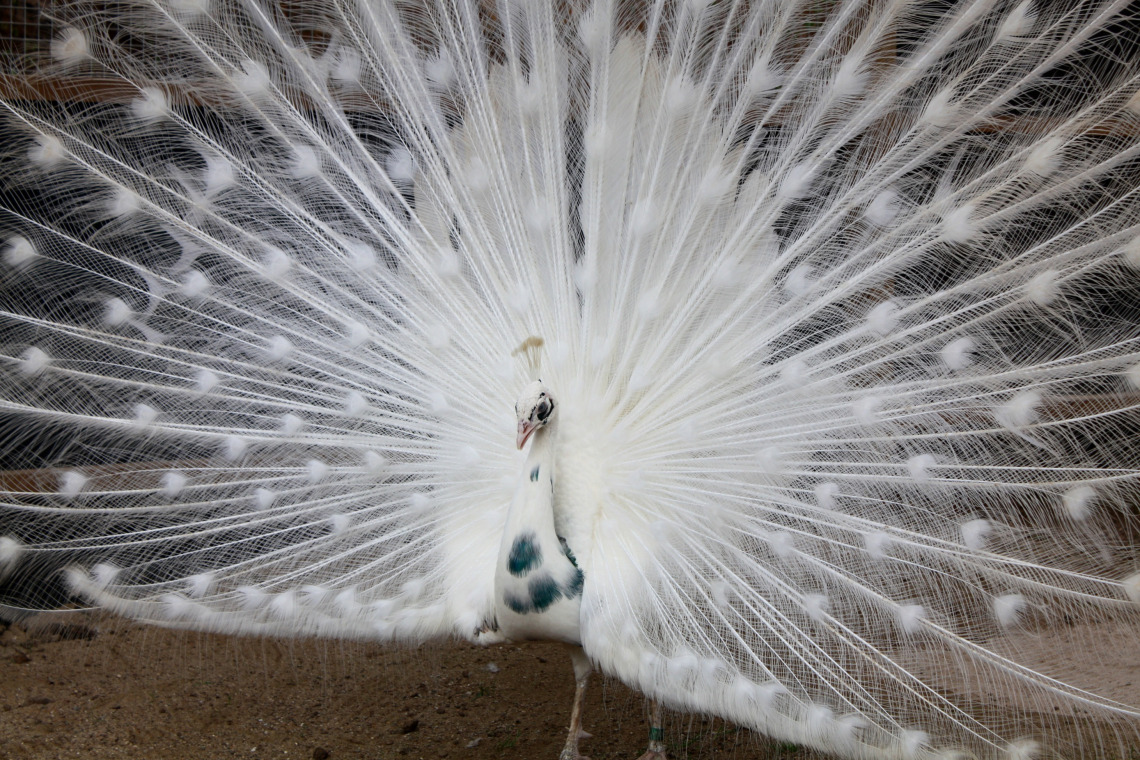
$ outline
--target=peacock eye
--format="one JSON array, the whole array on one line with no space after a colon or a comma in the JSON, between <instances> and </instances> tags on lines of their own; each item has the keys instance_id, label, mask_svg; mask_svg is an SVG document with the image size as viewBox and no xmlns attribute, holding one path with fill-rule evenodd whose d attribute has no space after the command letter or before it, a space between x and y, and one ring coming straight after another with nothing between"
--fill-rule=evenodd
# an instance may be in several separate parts
<instances>
[{"instance_id":1,"label":"peacock eye","mask_svg":"<svg viewBox=\"0 0 1140 760\"><path fill-rule=\"evenodd\" d=\"M543 399L536 407L535 414L540 421L544 421L548 417L551 410L549 402Z\"/></svg>"}]
</instances>

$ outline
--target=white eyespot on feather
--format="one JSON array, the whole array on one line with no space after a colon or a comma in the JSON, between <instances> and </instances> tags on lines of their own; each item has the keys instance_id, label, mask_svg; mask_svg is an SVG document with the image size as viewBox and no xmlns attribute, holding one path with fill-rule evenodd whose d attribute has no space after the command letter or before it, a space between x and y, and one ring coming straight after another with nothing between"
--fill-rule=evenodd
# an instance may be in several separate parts
<instances>
[{"instance_id":1,"label":"white eyespot on feather","mask_svg":"<svg viewBox=\"0 0 1140 760\"><path fill-rule=\"evenodd\" d=\"M306 462L305 471L306 469L306 478L309 484L314 485L318 484L326 478L330 469L328 464L317 459L311 459Z\"/></svg>"},{"instance_id":2,"label":"white eyespot on feather","mask_svg":"<svg viewBox=\"0 0 1140 760\"><path fill-rule=\"evenodd\" d=\"M170 106L166 93L153 85L142 88L140 96L131 102L131 110L135 117L145 123L155 122L163 118L168 114Z\"/></svg>"},{"instance_id":3,"label":"white eyespot on feather","mask_svg":"<svg viewBox=\"0 0 1140 760\"><path fill-rule=\"evenodd\" d=\"M1026 173L1044 178L1048 177L1057 172L1061 165L1062 151L1065 142L1060 137L1052 137L1043 140L1036 144L1025 159L1024 169Z\"/></svg>"},{"instance_id":4,"label":"white eyespot on feather","mask_svg":"<svg viewBox=\"0 0 1140 760\"><path fill-rule=\"evenodd\" d=\"M988 537L992 530L992 525L988 520L979 518L965 522L959 527L964 545L971 550L976 551L981 551L985 546Z\"/></svg>"},{"instance_id":5,"label":"white eyespot on feather","mask_svg":"<svg viewBox=\"0 0 1140 760\"><path fill-rule=\"evenodd\" d=\"M117 218L127 216L139 210L142 204L142 200L138 194L127 188L120 187L115 190L108 205L108 211L110 215Z\"/></svg>"},{"instance_id":6,"label":"white eyespot on feather","mask_svg":"<svg viewBox=\"0 0 1140 760\"><path fill-rule=\"evenodd\" d=\"M1053 303L1059 293L1059 284L1058 279L1059 273L1055 270L1047 270L1039 273L1029 280L1025 287L1026 296L1031 301L1040 306L1048 306Z\"/></svg>"},{"instance_id":7,"label":"white eyespot on feather","mask_svg":"<svg viewBox=\"0 0 1140 760\"><path fill-rule=\"evenodd\" d=\"M1011 628L1017 625L1021 614L1027 605L1026 597L1016 593L1012 593L995 597L992 602L994 615L1000 625L1004 628Z\"/></svg>"},{"instance_id":8,"label":"white eyespot on feather","mask_svg":"<svg viewBox=\"0 0 1140 760\"><path fill-rule=\"evenodd\" d=\"M479 465L482 459L477 449L468 443L460 447L457 458L460 465L467 468L473 468Z\"/></svg>"},{"instance_id":9,"label":"white eyespot on feather","mask_svg":"<svg viewBox=\"0 0 1140 760\"><path fill-rule=\"evenodd\" d=\"M710 595L715 605L722 609L726 609L730 606L729 587L727 583L718 579L710 584ZM1140 573L1135 577L1140 578Z\"/></svg>"},{"instance_id":10,"label":"white eyespot on feather","mask_svg":"<svg viewBox=\"0 0 1140 760\"><path fill-rule=\"evenodd\" d=\"M163 613L168 620L189 620L197 617L196 613L195 604L190 600L181 594L169 593L160 597L163 607Z\"/></svg>"},{"instance_id":11,"label":"white eyespot on feather","mask_svg":"<svg viewBox=\"0 0 1140 760\"><path fill-rule=\"evenodd\" d=\"M1032 28L1036 15L1033 11L1030 1L1026 0L1012 10L1006 17L999 29L997 35L998 40L1007 40L1028 34Z\"/></svg>"},{"instance_id":12,"label":"white eyespot on feather","mask_svg":"<svg viewBox=\"0 0 1140 760\"><path fill-rule=\"evenodd\" d=\"M930 737L927 732L919 730L905 730L900 732L898 739L898 755L901 760L915 760L926 755L927 749L930 745Z\"/></svg>"},{"instance_id":13,"label":"white eyespot on feather","mask_svg":"<svg viewBox=\"0 0 1140 760\"><path fill-rule=\"evenodd\" d=\"M4 260L6 264L14 268L22 268L32 262L37 255L37 251L33 244L26 238L22 236L13 236L8 238L4 253Z\"/></svg>"},{"instance_id":14,"label":"white eyespot on feather","mask_svg":"<svg viewBox=\"0 0 1140 760\"><path fill-rule=\"evenodd\" d=\"M75 470L68 470L61 474L59 486L59 494L64 497L69 498L74 498L83 490L89 479L87 476Z\"/></svg>"},{"instance_id":15,"label":"white eyespot on feather","mask_svg":"<svg viewBox=\"0 0 1140 760\"><path fill-rule=\"evenodd\" d=\"M51 54L58 63L68 66L78 63L90 57L90 48L86 35L79 29L72 27L66 29L51 42Z\"/></svg>"},{"instance_id":16,"label":"white eyespot on feather","mask_svg":"<svg viewBox=\"0 0 1140 760\"><path fill-rule=\"evenodd\" d=\"M270 596L268 607L270 611L281 618L286 619L294 618L301 610L295 590L287 590Z\"/></svg>"},{"instance_id":17,"label":"white eyespot on feather","mask_svg":"<svg viewBox=\"0 0 1140 760\"><path fill-rule=\"evenodd\" d=\"M477 193L481 193L489 188L491 179L491 173L483 159L473 158L462 169L461 179L465 185L471 190Z\"/></svg>"},{"instance_id":18,"label":"white eyespot on feather","mask_svg":"<svg viewBox=\"0 0 1140 760\"><path fill-rule=\"evenodd\" d=\"M122 571L122 569L110 563L98 563L92 568L91 575L91 579L95 586L100 590L104 590L116 583Z\"/></svg>"},{"instance_id":19,"label":"white eyespot on feather","mask_svg":"<svg viewBox=\"0 0 1140 760\"><path fill-rule=\"evenodd\" d=\"M121 299L117 297L112 297L106 301L105 306L103 319L105 324L112 327L120 326L127 322L132 313L130 307Z\"/></svg>"},{"instance_id":20,"label":"white eyespot on feather","mask_svg":"<svg viewBox=\"0 0 1140 760\"><path fill-rule=\"evenodd\" d=\"M780 380L785 384L794 388L798 388L805 379L808 372L808 367L802 359L794 358L784 362L780 372Z\"/></svg>"},{"instance_id":21,"label":"white eyespot on feather","mask_svg":"<svg viewBox=\"0 0 1140 760\"><path fill-rule=\"evenodd\" d=\"M1062 496L1062 505L1065 512L1072 520L1081 521L1088 517L1097 498L1097 492L1092 486L1082 485L1068 489Z\"/></svg>"},{"instance_id":22,"label":"white eyespot on feather","mask_svg":"<svg viewBox=\"0 0 1140 760\"><path fill-rule=\"evenodd\" d=\"M1121 248L1121 254L1126 262L1131 266L1140 270L1140 235L1134 237Z\"/></svg>"},{"instance_id":23,"label":"white eyespot on feather","mask_svg":"<svg viewBox=\"0 0 1140 760\"><path fill-rule=\"evenodd\" d=\"M654 200L646 198L635 203L630 214L630 231L635 238L643 238L653 233L658 227L661 221Z\"/></svg>"},{"instance_id":24,"label":"white eyespot on feather","mask_svg":"<svg viewBox=\"0 0 1140 760\"><path fill-rule=\"evenodd\" d=\"M343 86L357 86L361 83L362 59L358 50L340 45L336 50L332 58L328 72L331 80L336 83Z\"/></svg>"},{"instance_id":25,"label":"white eyespot on feather","mask_svg":"<svg viewBox=\"0 0 1140 760\"><path fill-rule=\"evenodd\" d=\"M597 280L597 269L592 262L581 261L574 268L572 276L576 287L585 295L589 294L592 290Z\"/></svg>"},{"instance_id":26,"label":"white eyespot on feather","mask_svg":"<svg viewBox=\"0 0 1140 760\"><path fill-rule=\"evenodd\" d=\"M977 222L972 218L975 210L972 204L967 203L943 215L941 239L953 243L966 243L973 239L978 231Z\"/></svg>"},{"instance_id":27,"label":"white eyespot on feather","mask_svg":"<svg viewBox=\"0 0 1140 760\"><path fill-rule=\"evenodd\" d=\"M690 649L682 649L677 654L666 661L666 672L668 680L677 686L685 685L695 677L701 662Z\"/></svg>"},{"instance_id":28,"label":"white eyespot on feather","mask_svg":"<svg viewBox=\"0 0 1140 760\"><path fill-rule=\"evenodd\" d=\"M1039 392L1029 389L1017 393L1008 401L999 407L995 415L999 423L1008 428L1015 430L1032 425L1038 419L1038 410L1042 404L1042 397Z\"/></svg>"},{"instance_id":29,"label":"white eyespot on feather","mask_svg":"<svg viewBox=\"0 0 1140 760\"><path fill-rule=\"evenodd\" d=\"M786 559L793 555L795 549L794 538L792 534L785 531L776 531L768 534L767 541L770 548L776 556L782 559Z\"/></svg>"},{"instance_id":30,"label":"white eyespot on feather","mask_svg":"<svg viewBox=\"0 0 1140 760\"><path fill-rule=\"evenodd\" d=\"M27 349L22 353L19 365L19 370L21 374L30 377L35 377L44 371L49 365L51 360L47 353L38 347L32 346Z\"/></svg>"},{"instance_id":31,"label":"white eyespot on feather","mask_svg":"<svg viewBox=\"0 0 1140 760\"><path fill-rule=\"evenodd\" d=\"M837 484L833 482L821 482L816 485L813 490L817 505L824 509L832 510L836 508L837 504L836 498L839 496L839 488Z\"/></svg>"},{"instance_id":32,"label":"white eyespot on feather","mask_svg":"<svg viewBox=\"0 0 1140 760\"><path fill-rule=\"evenodd\" d=\"M362 612L362 607L357 598L357 591L355 585L341 590L335 594L333 601L333 605L344 617L354 617L358 615Z\"/></svg>"},{"instance_id":33,"label":"white eyespot on feather","mask_svg":"<svg viewBox=\"0 0 1140 760\"><path fill-rule=\"evenodd\" d=\"M858 56L846 55L831 81L832 97L837 98L850 97L862 93L866 86L867 78L867 72L862 67L862 61Z\"/></svg>"},{"instance_id":34,"label":"white eyespot on feather","mask_svg":"<svg viewBox=\"0 0 1140 760\"><path fill-rule=\"evenodd\" d=\"M1129 599L1136 604L1140 604L1140 573L1135 573L1125 578L1122 582L1122 588Z\"/></svg>"},{"instance_id":35,"label":"white eyespot on feather","mask_svg":"<svg viewBox=\"0 0 1140 760\"><path fill-rule=\"evenodd\" d=\"M296 179L307 179L319 176L321 172L321 161L315 149L306 145L294 145L290 171L291 176Z\"/></svg>"},{"instance_id":36,"label":"white eyespot on feather","mask_svg":"<svg viewBox=\"0 0 1140 760\"><path fill-rule=\"evenodd\" d=\"M252 99L258 99L268 94L272 86L272 82L268 68L263 63L250 59L241 62L241 72L233 77L236 89L241 93Z\"/></svg>"},{"instance_id":37,"label":"white eyespot on feather","mask_svg":"<svg viewBox=\"0 0 1140 760\"><path fill-rule=\"evenodd\" d=\"M864 546L868 554L872 560L881 561L887 558L891 542L889 537L885 532L879 531L867 533L864 537Z\"/></svg>"},{"instance_id":38,"label":"white eyespot on feather","mask_svg":"<svg viewBox=\"0 0 1140 760\"><path fill-rule=\"evenodd\" d=\"M376 251L372 246L360 241L347 239L342 241L347 258L347 264L352 271L359 273L364 273L373 269L377 263L377 256Z\"/></svg>"},{"instance_id":39,"label":"white eyespot on feather","mask_svg":"<svg viewBox=\"0 0 1140 760\"><path fill-rule=\"evenodd\" d=\"M856 420L860 425L867 426L875 425L879 420L879 414L882 404L882 398L872 395L857 399L852 405L852 411Z\"/></svg>"},{"instance_id":40,"label":"white eyespot on feather","mask_svg":"<svg viewBox=\"0 0 1140 760\"><path fill-rule=\"evenodd\" d=\"M0 536L0 580L2 580L18 562L24 551L24 547L22 543L15 538L10 536Z\"/></svg>"},{"instance_id":41,"label":"white eyespot on feather","mask_svg":"<svg viewBox=\"0 0 1140 760\"><path fill-rule=\"evenodd\" d=\"M768 476L779 476L784 474L787 469L786 458L786 453L780 446L769 446L761 449L758 453L756 463L758 472Z\"/></svg>"},{"instance_id":42,"label":"white eyespot on feather","mask_svg":"<svg viewBox=\"0 0 1140 760\"><path fill-rule=\"evenodd\" d=\"M698 101L698 95L695 87L685 76L677 75L670 78L666 85L664 98L666 110L672 115L676 117L691 111Z\"/></svg>"},{"instance_id":43,"label":"white eyespot on feather","mask_svg":"<svg viewBox=\"0 0 1140 760\"><path fill-rule=\"evenodd\" d=\"M926 484L932 479L931 470L937 463L936 458L930 454L920 454L911 457L907 460L906 465L908 473L913 480L919 484Z\"/></svg>"},{"instance_id":44,"label":"white eyespot on feather","mask_svg":"<svg viewBox=\"0 0 1140 760\"><path fill-rule=\"evenodd\" d=\"M697 195L698 201L705 204L713 203L719 201L732 191L736 184L736 177L728 171L722 168L714 166L707 171L698 186Z\"/></svg>"},{"instance_id":45,"label":"white eyespot on feather","mask_svg":"<svg viewBox=\"0 0 1140 760\"><path fill-rule=\"evenodd\" d=\"M432 510L432 500L430 496L421 492L415 492L410 497L409 502L412 512L417 515L426 515Z\"/></svg>"},{"instance_id":46,"label":"white eyespot on feather","mask_svg":"<svg viewBox=\"0 0 1140 760\"><path fill-rule=\"evenodd\" d=\"M825 594L806 594L803 602L805 612L809 618L816 622L823 622L827 619L830 603L829 599Z\"/></svg>"},{"instance_id":47,"label":"white eyespot on feather","mask_svg":"<svg viewBox=\"0 0 1140 760\"><path fill-rule=\"evenodd\" d=\"M438 90L445 91L451 89L456 81L456 69L449 54L445 50L427 59L424 64L424 73L429 84Z\"/></svg>"},{"instance_id":48,"label":"white eyespot on feather","mask_svg":"<svg viewBox=\"0 0 1140 760\"><path fill-rule=\"evenodd\" d=\"M278 335L271 338L267 347L267 354L269 359L274 362L284 360L291 352L293 347L291 341L286 337L282 335Z\"/></svg>"},{"instance_id":49,"label":"white eyespot on feather","mask_svg":"<svg viewBox=\"0 0 1140 760\"><path fill-rule=\"evenodd\" d=\"M292 436L297 434L301 429L303 425L303 420L296 414L289 412L281 416L280 423L280 432L287 436Z\"/></svg>"},{"instance_id":50,"label":"white eyespot on feather","mask_svg":"<svg viewBox=\"0 0 1140 760\"><path fill-rule=\"evenodd\" d=\"M216 580L215 575L211 572L205 572L193 575L187 577L187 594L192 598L202 598L212 593Z\"/></svg>"},{"instance_id":51,"label":"white eyespot on feather","mask_svg":"<svg viewBox=\"0 0 1140 760\"><path fill-rule=\"evenodd\" d=\"M207 293L211 285L209 279L202 273L197 270L190 269L183 277L179 290L181 294L189 298L197 298Z\"/></svg>"},{"instance_id":52,"label":"white eyespot on feather","mask_svg":"<svg viewBox=\"0 0 1140 760\"><path fill-rule=\"evenodd\" d=\"M429 392L427 400L430 411L434 414L442 414L446 412L450 409L450 405L447 399L440 390L434 389Z\"/></svg>"},{"instance_id":53,"label":"white eyespot on feather","mask_svg":"<svg viewBox=\"0 0 1140 760\"><path fill-rule=\"evenodd\" d=\"M292 261L288 255L280 249L275 247L268 247L262 259L263 271L265 277L272 282L277 283L281 283L289 272L292 266Z\"/></svg>"},{"instance_id":54,"label":"white eyespot on feather","mask_svg":"<svg viewBox=\"0 0 1140 760\"><path fill-rule=\"evenodd\" d=\"M897 217L900 210L901 200L897 192L889 189L880 192L870 203L865 212L866 219L872 225L884 227L892 223Z\"/></svg>"},{"instance_id":55,"label":"white eyespot on feather","mask_svg":"<svg viewBox=\"0 0 1140 760\"><path fill-rule=\"evenodd\" d=\"M318 607L327 602L332 590L326 586L314 584L308 584L301 587L299 591L301 600L304 605L311 607Z\"/></svg>"},{"instance_id":56,"label":"white eyespot on feather","mask_svg":"<svg viewBox=\"0 0 1140 760\"><path fill-rule=\"evenodd\" d=\"M262 589L252 586L240 586L236 590L239 597L239 603L242 608L247 611L254 611L263 607L268 600L268 594Z\"/></svg>"},{"instance_id":57,"label":"white eyespot on feather","mask_svg":"<svg viewBox=\"0 0 1140 760\"><path fill-rule=\"evenodd\" d=\"M388 464L388 460L381 454L375 451L369 450L364 452L361 470L363 474L375 477L383 475L387 468Z\"/></svg>"},{"instance_id":58,"label":"white eyespot on feather","mask_svg":"<svg viewBox=\"0 0 1140 760\"><path fill-rule=\"evenodd\" d=\"M809 291L814 282L814 278L815 272L809 265L800 264L789 271L783 283L783 288L789 295L794 297L803 295Z\"/></svg>"},{"instance_id":59,"label":"white eyespot on feather","mask_svg":"<svg viewBox=\"0 0 1140 760\"><path fill-rule=\"evenodd\" d=\"M759 54L750 67L746 84L746 92L754 97L774 91L783 84L784 74L772 66L772 54L770 50Z\"/></svg>"},{"instance_id":60,"label":"white eyespot on feather","mask_svg":"<svg viewBox=\"0 0 1140 760\"><path fill-rule=\"evenodd\" d=\"M268 488L260 487L254 490L254 501L258 509L264 510L270 508L276 499L277 494Z\"/></svg>"},{"instance_id":61,"label":"white eyespot on feather","mask_svg":"<svg viewBox=\"0 0 1140 760\"><path fill-rule=\"evenodd\" d=\"M592 7L589 11L583 13L577 26L577 34L586 50L596 52L606 38L607 24L600 11Z\"/></svg>"},{"instance_id":62,"label":"white eyespot on feather","mask_svg":"<svg viewBox=\"0 0 1140 760\"><path fill-rule=\"evenodd\" d=\"M772 710L777 697L789 693L787 688L777 681L771 681L756 685L755 692L755 700L758 707L761 712L767 712Z\"/></svg>"},{"instance_id":63,"label":"white eyespot on feather","mask_svg":"<svg viewBox=\"0 0 1140 760\"><path fill-rule=\"evenodd\" d=\"M957 118L959 109L958 104L953 102L954 93L952 88L948 87L934 95L928 103L921 120L932 126L943 128L953 126Z\"/></svg>"},{"instance_id":64,"label":"white eyespot on feather","mask_svg":"<svg viewBox=\"0 0 1140 760\"><path fill-rule=\"evenodd\" d=\"M922 605L916 604L901 605L897 611L897 622L902 631L907 634L913 634L921 630L922 624L926 617L926 610Z\"/></svg>"},{"instance_id":65,"label":"white eyespot on feather","mask_svg":"<svg viewBox=\"0 0 1140 760\"><path fill-rule=\"evenodd\" d=\"M345 396L342 406L342 410L345 416L350 417L358 417L363 416L369 407L367 401L359 391L351 390Z\"/></svg>"},{"instance_id":66,"label":"white eyespot on feather","mask_svg":"<svg viewBox=\"0 0 1140 760\"><path fill-rule=\"evenodd\" d=\"M816 741L822 743L830 741L834 728L834 712L830 707L816 703L808 704L804 718L807 733Z\"/></svg>"},{"instance_id":67,"label":"white eyespot on feather","mask_svg":"<svg viewBox=\"0 0 1140 760\"><path fill-rule=\"evenodd\" d=\"M975 342L969 337L964 336L947 343L940 351L940 357L945 365L952 371L960 371L969 366L973 360L972 353L975 348Z\"/></svg>"},{"instance_id":68,"label":"white eyespot on feather","mask_svg":"<svg viewBox=\"0 0 1140 760\"><path fill-rule=\"evenodd\" d=\"M239 436L230 434L223 439L223 444L222 455L226 461L234 462L240 459L246 452L248 448L248 441Z\"/></svg>"},{"instance_id":69,"label":"white eyespot on feather","mask_svg":"<svg viewBox=\"0 0 1140 760\"><path fill-rule=\"evenodd\" d=\"M220 383L220 379L218 375L209 369L199 369L194 376L194 382L197 392L204 394L208 393L217 387Z\"/></svg>"},{"instance_id":70,"label":"white eyespot on feather","mask_svg":"<svg viewBox=\"0 0 1140 760\"><path fill-rule=\"evenodd\" d=\"M346 332L345 330L344 344L349 348L358 348L371 340L372 336L367 326L359 321L350 320L345 324Z\"/></svg>"},{"instance_id":71,"label":"white eyespot on feather","mask_svg":"<svg viewBox=\"0 0 1140 760\"><path fill-rule=\"evenodd\" d=\"M790 168L780 183L776 196L782 199L797 199L805 197L810 191L811 186L815 179L815 169L806 163L802 163Z\"/></svg>"},{"instance_id":72,"label":"white eyespot on feather","mask_svg":"<svg viewBox=\"0 0 1140 760\"><path fill-rule=\"evenodd\" d=\"M158 410L152 406L144 403L137 403L133 409L133 426L140 429L144 429L153 425L159 414Z\"/></svg>"},{"instance_id":73,"label":"white eyespot on feather","mask_svg":"<svg viewBox=\"0 0 1140 760\"><path fill-rule=\"evenodd\" d=\"M348 514L339 513L329 516L330 529L333 535L341 535L348 531L353 522L352 516Z\"/></svg>"},{"instance_id":74,"label":"white eyespot on feather","mask_svg":"<svg viewBox=\"0 0 1140 760\"><path fill-rule=\"evenodd\" d=\"M35 165L45 169L56 167L63 161L67 154L66 150L61 140L51 135L42 134L35 137L35 144L28 149L27 157Z\"/></svg>"},{"instance_id":75,"label":"white eyespot on feather","mask_svg":"<svg viewBox=\"0 0 1140 760\"><path fill-rule=\"evenodd\" d=\"M1006 748L1005 754L1008 760L1040 760L1043 756L1042 746L1037 741L1029 739L1019 739L1009 744Z\"/></svg>"},{"instance_id":76,"label":"white eyespot on feather","mask_svg":"<svg viewBox=\"0 0 1140 760\"><path fill-rule=\"evenodd\" d=\"M388 155L385 162L385 171L392 182L398 186L408 186L413 182L416 172L416 165L413 155L407 147L400 145L393 148Z\"/></svg>"},{"instance_id":77,"label":"white eyespot on feather","mask_svg":"<svg viewBox=\"0 0 1140 760\"><path fill-rule=\"evenodd\" d=\"M187 484L188 480L187 476L181 472L171 471L163 474L161 480L161 487L160 492L164 498L173 499L179 496Z\"/></svg>"}]
</instances>

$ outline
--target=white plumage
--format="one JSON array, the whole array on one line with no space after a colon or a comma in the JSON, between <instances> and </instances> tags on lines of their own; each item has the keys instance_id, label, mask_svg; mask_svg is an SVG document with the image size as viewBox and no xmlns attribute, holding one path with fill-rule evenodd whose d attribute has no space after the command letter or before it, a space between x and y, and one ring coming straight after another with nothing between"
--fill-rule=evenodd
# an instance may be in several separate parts
<instances>
[{"instance_id":1,"label":"white plumage","mask_svg":"<svg viewBox=\"0 0 1140 760\"><path fill-rule=\"evenodd\" d=\"M594 666L672 707L715 713L775 736L852 757L1029 757L1068 746L1087 757L1135 736L1137 708L1099 695L1024 653L1038 631L1062 632L1113 658L1098 625L1136 625L1140 565L1134 545L1140 429L1140 25L1127 2L606 2L580 4L344 1L307 5L228 0L139 2L65 4L50 55L5 90L0 275L0 403L10 476L0 494L0 572L10 607L54 604L44 575L64 569L72 594L122 614L164 625L238 633L329 636L399 642L541 636L579 643ZM539 452L517 453L512 402L537 376L557 401L557 426ZM555 620L525 578L503 565L529 527L558 568ZM551 468L549 495L531 489L535 463ZM1077 740L1067 726L1092 716L1095 731Z\"/></svg>"}]
</instances>

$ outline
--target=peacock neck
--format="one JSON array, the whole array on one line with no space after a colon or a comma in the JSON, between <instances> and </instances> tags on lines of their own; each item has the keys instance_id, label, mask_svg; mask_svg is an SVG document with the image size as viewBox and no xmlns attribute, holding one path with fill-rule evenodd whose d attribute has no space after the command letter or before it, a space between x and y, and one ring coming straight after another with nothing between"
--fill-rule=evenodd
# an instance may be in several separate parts
<instances>
[{"instance_id":1,"label":"peacock neck","mask_svg":"<svg viewBox=\"0 0 1140 760\"><path fill-rule=\"evenodd\" d=\"M554 491L556 430L549 424L533 434L526 460L508 515L500 549L495 585L498 622L504 635L515 640L532 638L560 640L570 643L580 643L579 609L584 577L556 532L554 517Z\"/></svg>"}]
</instances>

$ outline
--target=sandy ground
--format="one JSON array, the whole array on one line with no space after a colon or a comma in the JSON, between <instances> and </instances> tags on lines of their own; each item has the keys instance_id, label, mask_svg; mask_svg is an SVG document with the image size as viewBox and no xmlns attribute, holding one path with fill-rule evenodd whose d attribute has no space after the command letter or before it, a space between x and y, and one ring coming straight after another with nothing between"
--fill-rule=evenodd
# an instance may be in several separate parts
<instances>
[{"instance_id":1,"label":"sandy ground","mask_svg":"<svg viewBox=\"0 0 1140 760\"><path fill-rule=\"evenodd\" d=\"M0 627L0 760L139 758L155 759L288 758L323 760L426 758L556 760L564 740L573 690L572 671L565 650L557 645L399 649L331 642L244 639L143 627L122 621L75 617L75 623ZM593 760L636 759L646 750L645 700L617 682L596 676L588 693L584 726L594 735L580 746ZM671 758L719 758L739 760L807 760L817 755L767 740L719 720L671 714L665 723Z\"/></svg>"}]
</instances>

